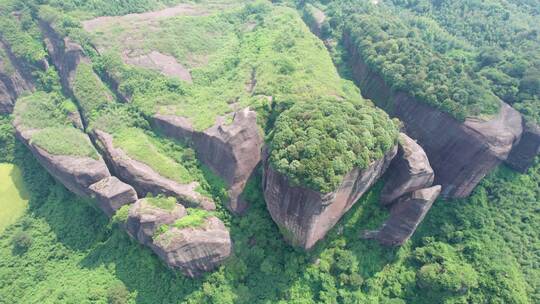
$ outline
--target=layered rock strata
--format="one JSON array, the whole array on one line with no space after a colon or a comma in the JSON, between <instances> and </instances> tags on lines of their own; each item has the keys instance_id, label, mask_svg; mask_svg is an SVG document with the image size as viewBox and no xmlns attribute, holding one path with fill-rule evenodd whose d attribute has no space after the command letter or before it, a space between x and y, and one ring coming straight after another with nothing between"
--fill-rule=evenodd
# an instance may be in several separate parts
<instances>
[{"instance_id":1,"label":"layered rock strata","mask_svg":"<svg viewBox=\"0 0 540 304\"><path fill-rule=\"evenodd\" d=\"M537 156L540 155L540 126L532 122L527 122L523 118L523 133L520 139L518 144L514 146L506 162L514 169L524 173L533 165Z\"/></svg>"},{"instance_id":2,"label":"layered rock strata","mask_svg":"<svg viewBox=\"0 0 540 304\"><path fill-rule=\"evenodd\" d=\"M397 117L404 122L407 134L416 139L426 152L435 173L435 184L442 185L442 195L446 197L460 198L468 196L481 179L496 166L507 158L513 146L522 134L522 119L520 114L509 106L503 103L499 114L487 120L469 118L464 122L460 122L448 114L437 109L402 92L395 92L385 82L380 75L371 69L362 59L349 35L345 32L344 43L350 54L350 63L352 67L353 76L362 89L364 97L371 99L393 116Z\"/></svg>"},{"instance_id":3,"label":"layered rock strata","mask_svg":"<svg viewBox=\"0 0 540 304\"><path fill-rule=\"evenodd\" d=\"M288 178L273 169L267 157L264 166L263 189L267 207L273 219L277 224L287 241L294 245L307 249L312 248L338 221L357 201L384 173L397 152L397 146L390 150L383 158L374 162L364 170L354 169L346 175L336 191L329 193L321 193L304 187L291 185Z\"/></svg>"},{"instance_id":4,"label":"layered rock strata","mask_svg":"<svg viewBox=\"0 0 540 304\"><path fill-rule=\"evenodd\" d=\"M392 161L386 175L386 182L381 192L380 201L382 205L388 205L403 195L410 192L431 186L434 180L434 173L431 167L427 156L421 146L404 133L400 133L399 138L399 147L397 155Z\"/></svg>"},{"instance_id":5,"label":"layered rock strata","mask_svg":"<svg viewBox=\"0 0 540 304\"><path fill-rule=\"evenodd\" d=\"M439 196L442 187L438 185L433 187L417 190L400 198L392 207L390 213L390 217L383 225L380 230L374 231L364 232L363 237L375 239L385 246L398 246L403 244L409 239L420 224L438 196Z\"/></svg>"},{"instance_id":6,"label":"layered rock strata","mask_svg":"<svg viewBox=\"0 0 540 304\"><path fill-rule=\"evenodd\" d=\"M112 135L99 130L94 130L93 134L96 141L115 174L122 180L133 186L141 197L145 196L149 193L156 195L164 194L163 195L176 197L183 204L190 207L199 207L208 210L215 210L215 205L213 201L197 192L196 189L199 185L196 181L189 184L182 184L162 176L147 165L130 157L120 148L114 146Z\"/></svg>"},{"instance_id":7,"label":"layered rock strata","mask_svg":"<svg viewBox=\"0 0 540 304\"><path fill-rule=\"evenodd\" d=\"M241 213L247 206L241 195L247 181L260 161L263 139L257 123L256 112L246 108L232 114L232 123L227 124L225 117L220 117L214 126L204 131L196 131L188 120L182 117L158 114L153 117L153 125L162 131L165 135L185 142L192 143L200 159L228 184L230 201L228 207L236 213Z\"/></svg>"}]
</instances>

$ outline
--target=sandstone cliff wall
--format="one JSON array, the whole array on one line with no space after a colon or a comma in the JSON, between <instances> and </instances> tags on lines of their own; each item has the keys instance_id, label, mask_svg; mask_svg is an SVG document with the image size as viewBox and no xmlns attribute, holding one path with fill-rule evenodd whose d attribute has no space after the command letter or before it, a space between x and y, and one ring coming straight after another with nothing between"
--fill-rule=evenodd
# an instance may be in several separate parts
<instances>
[{"instance_id":1,"label":"sandstone cliff wall","mask_svg":"<svg viewBox=\"0 0 540 304\"><path fill-rule=\"evenodd\" d=\"M364 97L371 99L391 115L397 117L404 122L407 134L418 141L425 151L435 172L435 184L443 185L442 196L456 198L468 196L481 179L496 166L507 158L513 146L521 136L522 130L522 118L518 112L506 104L502 104L500 113L488 121L483 121L471 118L463 122L458 121L448 114L441 111L402 92L395 92L387 85L382 77L368 67L352 44L349 36L345 32L344 43L350 54L350 62L355 80L360 86Z\"/></svg>"},{"instance_id":2,"label":"sandstone cliff wall","mask_svg":"<svg viewBox=\"0 0 540 304\"><path fill-rule=\"evenodd\" d=\"M158 114L153 117L153 125L168 136L185 142L192 143L200 159L218 175L223 178L230 187L229 194L230 202L228 206L233 212L240 213L247 207L241 196L246 183L261 159L261 151L263 139L256 120L256 113L247 108L232 114L232 123L226 124L224 118L218 120L214 126L204 131L195 131L190 122L184 118L175 116Z\"/></svg>"},{"instance_id":3,"label":"sandstone cliff wall","mask_svg":"<svg viewBox=\"0 0 540 304\"><path fill-rule=\"evenodd\" d=\"M355 169L346 175L338 189L330 193L322 193L299 186L292 186L287 177L275 171L271 166L267 158L264 164L263 189L268 211L288 241L294 245L307 249L313 247L338 221L357 201L383 174L396 154L397 146L381 159L372 163L369 167L363 170Z\"/></svg>"},{"instance_id":4,"label":"sandstone cliff wall","mask_svg":"<svg viewBox=\"0 0 540 304\"><path fill-rule=\"evenodd\" d=\"M514 146L506 162L514 169L524 173L533 165L537 156L540 155L540 126L537 125L531 122L527 122L523 118L523 133L520 139L518 144Z\"/></svg>"},{"instance_id":5,"label":"sandstone cliff wall","mask_svg":"<svg viewBox=\"0 0 540 304\"><path fill-rule=\"evenodd\" d=\"M33 91L35 87L33 78L30 74L19 62L11 52L9 46L0 40L0 51L6 55L5 59L0 56L0 114L8 114L12 112L16 99L23 93L29 91Z\"/></svg>"}]
</instances>

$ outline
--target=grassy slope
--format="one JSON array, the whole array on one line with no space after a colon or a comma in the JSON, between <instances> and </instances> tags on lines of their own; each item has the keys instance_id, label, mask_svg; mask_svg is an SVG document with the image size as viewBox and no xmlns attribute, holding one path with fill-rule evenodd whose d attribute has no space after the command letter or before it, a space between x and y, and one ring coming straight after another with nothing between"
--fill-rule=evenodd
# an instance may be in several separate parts
<instances>
[{"instance_id":1,"label":"grassy slope","mask_svg":"<svg viewBox=\"0 0 540 304\"><path fill-rule=\"evenodd\" d=\"M21 173L18 167L11 164L0 164L0 180L2 180L2 184L0 186L0 234L8 226L16 222L19 217L24 214L27 205L28 195L23 182Z\"/></svg>"}]
</instances>

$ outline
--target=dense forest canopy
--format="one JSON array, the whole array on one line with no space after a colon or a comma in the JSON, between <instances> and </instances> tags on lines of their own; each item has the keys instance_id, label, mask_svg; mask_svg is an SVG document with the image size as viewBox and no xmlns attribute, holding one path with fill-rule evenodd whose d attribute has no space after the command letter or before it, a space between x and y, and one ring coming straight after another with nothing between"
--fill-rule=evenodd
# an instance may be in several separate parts
<instances>
[{"instance_id":1,"label":"dense forest canopy","mask_svg":"<svg viewBox=\"0 0 540 304\"><path fill-rule=\"evenodd\" d=\"M529 121L540 123L540 91L540 19L531 9L535 6L518 1L391 1L374 4L368 1L313 1L315 5L324 9L328 16L323 27L327 36L340 39L344 31L352 34L352 38L364 60L374 69L381 73L387 82L396 90L402 90L459 118L496 113L497 105L496 96L501 100L511 104L525 115Z\"/></svg>"},{"instance_id":2,"label":"dense forest canopy","mask_svg":"<svg viewBox=\"0 0 540 304\"><path fill-rule=\"evenodd\" d=\"M193 84L187 84L152 71L126 66L114 52L99 55L91 44L108 37L84 32L80 21L103 15L122 15L157 9L185 1L132 0L118 1L0 0L0 37L36 79L36 93L20 98L17 110L31 104L20 116L30 128L61 129L40 138L51 152L94 154L95 150L74 150L83 132L73 127L68 115L79 109L86 121L86 131L100 129L112 133L115 141L133 156L178 181L197 181L202 186L197 190L215 200L219 208L213 213L226 223L234 242L234 255L215 272L193 280L167 268L152 252L133 241L117 226L128 216L123 208L112 221L99 211L93 200L78 198L53 179L39 164L24 145L15 138L11 116L0 115L0 161L15 164L23 171L24 184L30 194L29 210L0 235L0 302L12 303L470 303L540 303L540 211L540 161L525 174L517 174L503 165L483 180L470 198L450 201L438 200L412 239L400 248L390 249L359 237L360 231L378 228L388 216L388 211L378 206L382 181L363 197L311 252L298 251L286 244L268 213L262 194L260 169L251 179L243 196L252 206L243 217L232 216L223 206L226 196L224 183L200 162L193 150L184 143L169 140L154 132L145 118L174 97L186 103L200 97L208 110L189 112L202 129L229 109L224 107L236 88L243 91L255 66L260 81L255 89L260 98L241 96L239 100L256 108L263 127L272 141L277 169L282 159L295 166L283 166L291 177L315 189L331 190L340 176L355 166L363 168L394 145L398 125L358 95L358 89L338 76L322 43L309 34L293 9L259 3L246 12L213 15L198 23L186 18L168 25L174 30L196 27L224 30L240 48L225 49L221 41L198 41L191 47L219 52L215 64L195 71ZM383 1L376 6L360 0L312 1L329 15L323 30L327 36L339 39L347 27L372 63L396 89L404 90L462 119L470 115L491 115L497 108L497 98L510 103L530 120L540 122L538 28L539 4L538 0L444 1ZM59 30L83 45L94 62L77 72L76 106L62 91L58 73L53 68L43 69L47 54L37 23L38 17L53 22ZM99 80L107 71L123 78L122 92L134 98L132 104L117 103L117 96ZM250 21L263 19L266 26L251 34L239 35L245 16ZM177 227L196 226L209 214L191 210L191 216L177 223ZM158 45L165 48L175 47L179 62L188 42ZM49 137L60 134L75 140L69 145L56 145ZM148 200L164 209L171 206L170 198L152 197ZM333 56L338 65L342 52L337 45ZM212 108L214 98L220 98L221 107ZM270 107L267 96L273 96L276 107ZM316 105L308 101L324 96ZM170 43L177 36L164 36ZM321 172L320 166L333 169Z\"/></svg>"}]
</instances>

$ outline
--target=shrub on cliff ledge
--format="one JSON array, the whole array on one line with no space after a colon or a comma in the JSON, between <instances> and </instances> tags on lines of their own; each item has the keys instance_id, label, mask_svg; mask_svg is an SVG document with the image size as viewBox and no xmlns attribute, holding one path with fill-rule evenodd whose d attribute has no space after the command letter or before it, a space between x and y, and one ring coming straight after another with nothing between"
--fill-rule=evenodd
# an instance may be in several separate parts
<instances>
[{"instance_id":1,"label":"shrub on cliff ledge","mask_svg":"<svg viewBox=\"0 0 540 304\"><path fill-rule=\"evenodd\" d=\"M334 191L342 180L343 176L349 172L355 167L362 169L368 167L370 163L383 157L385 153L395 145L397 139L398 129L395 123L382 111L363 102L341 101L331 98L309 103L297 103L278 117L270 145L270 160L273 167L279 172L288 176L293 184L302 185L324 193Z\"/></svg>"}]
</instances>

